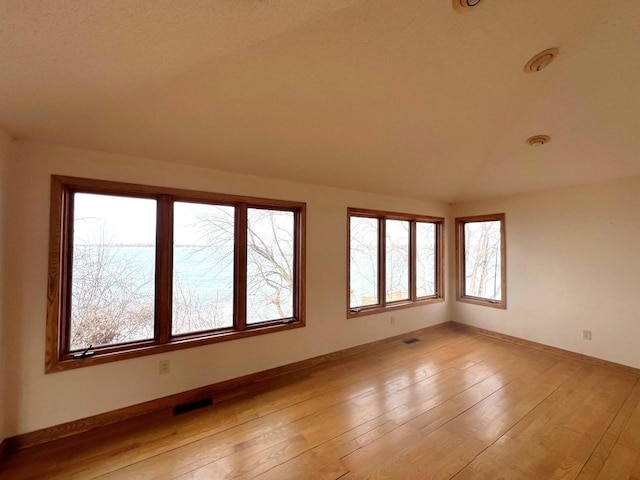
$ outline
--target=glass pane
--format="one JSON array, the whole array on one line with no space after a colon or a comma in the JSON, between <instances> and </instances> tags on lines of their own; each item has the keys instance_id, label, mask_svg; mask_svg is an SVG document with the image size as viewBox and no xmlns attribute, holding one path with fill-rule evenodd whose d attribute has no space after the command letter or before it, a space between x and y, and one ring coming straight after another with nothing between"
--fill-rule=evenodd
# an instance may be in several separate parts
<instances>
[{"instance_id":1,"label":"glass pane","mask_svg":"<svg viewBox=\"0 0 640 480\"><path fill-rule=\"evenodd\" d=\"M295 245L294 212L250 208L247 211L248 228L247 235L247 324L253 324L270 320L290 318L294 316L293 304L294 284L294 259Z\"/></svg>"},{"instance_id":2,"label":"glass pane","mask_svg":"<svg viewBox=\"0 0 640 480\"><path fill-rule=\"evenodd\" d=\"M410 222L398 220L386 220L386 298L387 302L409 299L409 264Z\"/></svg>"},{"instance_id":3,"label":"glass pane","mask_svg":"<svg viewBox=\"0 0 640 480\"><path fill-rule=\"evenodd\" d=\"M437 294L436 289L436 223L416 222L416 293L417 297L422 297L433 296Z\"/></svg>"},{"instance_id":4,"label":"glass pane","mask_svg":"<svg viewBox=\"0 0 640 480\"><path fill-rule=\"evenodd\" d=\"M234 245L235 207L191 203L175 202L174 209L172 335L196 332L233 326L234 302Z\"/></svg>"},{"instance_id":5,"label":"glass pane","mask_svg":"<svg viewBox=\"0 0 640 480\"><path fill-rule=\"evenodd\" d=\"M378 219L353 216L350 219L350 308L379 304L378 291L378 233L379 226Z\"/></svg>"},{"instance_id":6,"label":"glass pane","mask_svg":"<svg viewBox=\"0 0 640 480\"><path fill-rule=\"evenodd\" d=\"M501 301L501 221L487 221L485 222L469 222L464 225L465 255L465 295Z\"/></svg>"},{"instance_id":7,"label":"glass pane","mask_svg":"<svg viewBox=\"0 0 640 480\"><path fill-rule=\"evenodd\" d=\"M154 309L156 230L156 214L157 204L156 200L116 196L76 193L74 200L70 341L71 351L86 349L89 345L100 346L151 339L154 335Z\"/></svg>"}]
</instances>

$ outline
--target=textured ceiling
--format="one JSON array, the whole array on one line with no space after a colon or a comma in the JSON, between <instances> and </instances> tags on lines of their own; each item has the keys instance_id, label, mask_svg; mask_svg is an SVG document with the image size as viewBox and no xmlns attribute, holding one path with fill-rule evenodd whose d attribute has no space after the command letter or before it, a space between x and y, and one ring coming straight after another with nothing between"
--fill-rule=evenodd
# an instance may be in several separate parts
<instances>
[{"instance_id":1,"label":"textured ceiling","mask_svg":"<svg viewBox=\"0 0 640 480\"><path fill-rule=\"evenodd\" d=\"M455 13L449 0L253 0L140 0L82 1L0 0L0 127L15 137L134 155L251 174L395 195L454 202L640 174L640 1L486 0L469 13ZM537 52L558 45L561 54L551 66L538 74L524 74L523 65ZM525 139L534 134L550 134L552 141L540 149L526 146Z\"/></svg>"}]
</instances>

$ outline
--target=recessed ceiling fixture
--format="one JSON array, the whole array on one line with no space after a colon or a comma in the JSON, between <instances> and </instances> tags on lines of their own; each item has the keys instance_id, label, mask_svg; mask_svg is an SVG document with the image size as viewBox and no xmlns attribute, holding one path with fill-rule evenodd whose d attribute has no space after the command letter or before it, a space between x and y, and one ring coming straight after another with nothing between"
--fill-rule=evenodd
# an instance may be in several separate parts
<instances>
[{"instance_id":1,"label":"recessed ceiling fixture","mask_svg":"<svg viewBox=\"0 0 640 480\"><path fill-rule=\"evenodd\" d=\"M453 7L456 11L461 12L469 11L471 9L479 5L483 0L453 0Z\"/></svg>"},{"instance_id":2,"label":"recessed ceiling fixture","mask_svg":"<svg viewBox=\"0 0 640 480\"><path fill-rule=\"evenodd\" d=\"M558 56L559 52L559 48L550 48L539 53L529 60L525 66L524 71L527 73L533 73L541 71L545 68Z\"/></svg>"},{"instance_id":3,"label":"recessed ceiling fixture","mask_svg":"<svg viewBox=\"0 0 640 480\"><path fill-rule=\"evenodd\" d=\"M538 147L543 145L549 142L550 141L550 137L546 135L536 135L527 139L527 144L531 146Z\"/></svg>"}]
</instances>

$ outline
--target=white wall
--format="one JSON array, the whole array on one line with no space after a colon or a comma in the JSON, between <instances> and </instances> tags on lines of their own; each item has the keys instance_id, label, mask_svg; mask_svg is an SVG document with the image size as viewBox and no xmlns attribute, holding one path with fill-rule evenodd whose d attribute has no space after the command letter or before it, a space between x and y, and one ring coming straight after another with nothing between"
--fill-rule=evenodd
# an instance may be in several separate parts
<instances>
[{"instance_id":1,"label":"white wall","mask_svg":"<svg viewBox=\"0 0 640 480\"><path fill-rule=\"evenodd\" d=\"M447 205L396 198L233 174L110 154L25 142L16 146L17 161L10 180L7 243L12 252L20 252L7 258L7 273L12 281L3 283L7 296L7 312L12 321L7 326L8 344L8 388L5 402L7 436L16 435L202 386L447 321L448 302L395 311L396 322L391 326L387 313L346 320L346 216L347 206L443 216L449 212ZM307 327L299 329L58 373L44 374L50 174L59 174L218 192L303 201L307 203ZM171 360L171 373L159 377L158 361L165 358Z\"/></svg>"},{"instance_id":2,"label":"white wall","mask_svg":"<svg viewBox=\"0 0 640 480\"><path fill-rule=\"evenodd\" d=\"M0 438L20 434L349 347L453 319L484 328L640 368L637 346L640 328L640 178L636 178L456 205L445 205L227 173L110 154L27 142L14 144L0 134L0 223L3 235L0 239L0 263L3 287L0 291L0 378L1 388L4 365L6 378L0 399ZM307 328L294 330L64 372L44 375L49 197L50 174L69 175L307 202ZM448 228L447 269L448 279L447 302L393 312L397 323L391 325L387 313L346 320L346 206L446 216ZM506 212L508 283L508 307L507 311L454 302L453 216ZM158 360L171 359L171 374L158 376ZM594 331L590 343L580 338L584 328Z\"/></svg>"},{"instance_id":3,"label":"white wall","mask_svg":"<svg viewBox=\"0 0 640 480\"><path fill-rule=\"evenodd\" d=\"M456 302L451 307L454 320L510 335L640 368L638 342L640 335L640 177L471 203L454 205L452 213L456 216L506 212L508 310L502 310ZM582 340L582 329L593 330L593 341ZM453 248L453 219L449 223L449 246ZM450 287L455 288L450 274Z\"/></svg>"},{"instance_id":4,"label":"white wall","mask_svg":"<svg viewBox=\"0 0 640 480\"><path fill-rule=\"evenodd\" d=\"M4 132L0 130L0 281L4 284L7 280L5 273L5 257L6 259L4 234L7 230L5 211L8 205L6 197L7 175L10 165L11 160L12 144L11 139ZM6 418L6 408L5 393L8 386L5 382L6 371L5 367L7 359L6 352L6 344L5 327L8 316L5 315L4 306L5 292L5 288L0 288L0 441L7 437Z\"/></svg>"}]
</instances>

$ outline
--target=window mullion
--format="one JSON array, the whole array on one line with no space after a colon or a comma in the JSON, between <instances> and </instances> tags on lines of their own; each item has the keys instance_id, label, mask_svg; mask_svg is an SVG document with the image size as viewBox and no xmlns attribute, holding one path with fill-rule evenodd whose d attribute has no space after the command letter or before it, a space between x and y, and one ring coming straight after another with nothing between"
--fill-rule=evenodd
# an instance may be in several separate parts
<instances>
[{"instance_id":1,"label":"window mullion","mask_svg":"<svg viewBox=\"0 0 640 480\"><path fill-rule=\"evenodd\" d=\"M302 303L302 297L301 293L303 289L304 273L302 270L302 266L301 261L304 254L302 250L305 242L303 240L304 228L302 225L302 217L299 211L296 211L294 215L294 220L295 224L294 231L294 268L293 272L294 278L294 287L293 300L294 304L293 311L293 316L297 321L301 321L302 316L302 312L304 312L304 307Z\"/></svg>"},{"instance_id":2,"label":"window mullion","mask_svg":"<svg viewBox=\"0 0 640 480\"><path fill-rule=\"evenodd\" d=\"M236 208L236 229L234 247L235 245L235 274L234 299L235 303L234 320L234 325L237 330L246 330L247 308L247 234L248 230L247 207L247 203L241 203Z\"/></svg>"},{"instance_id":3,"label":"window mullion","mask_svg":"<svg viewBox=\"0 0 640 480\"><path fill-rule=\"evenodd\" d=\"M465 280L466 276L465 261L465 237L463 233L465 224L462 220L456 223L456 234L458 251L456 253L456 258L458 262L457 271L458 297L464 296L465 292Z\"/></svg>"},{"instance_id":4,"label":"window mullion","mask_svg":"<svg viewBox=\"0 0 640 480\"><path fill-rule=\"evenodd\" d=\"M167 195L163 195L158 198L156 258L156 296L155 303L156 307L155 322L155 341L161 344L168 343L171 337L172 325L172 299L173 277L173 199Z\"/></svg>"},{"instance_id":5,"label":"window mullion","mask_svg":"<svg viewBox=\"0 0 640 480\"><path fill-rule=\"evenodd\" d=\"M500 231L501 237L500 248L501 270L500 276L501 286L501 301L504 308L506 308L507 283L506 272L506 224L503 215L500 221Z\"/></svg>"},{"instance_id":6,"label":"window mullion","mask_svg":"<svg viewBox=\"0 0 640 480\"><path fill-rule=\"evenodd\" d=\"M62 257L61 273L63 280L61 287L61 304L59 313L62 320L61 324L62 326L59 336L59 350L61 355L68 353L70 350L71 338L71 299L72 293L71 288L72 282L73 256L74 234L73 222L74 214L74 191L65 188L63 195L62 231L66 234L68 240L61 245L62 251Z\"/></svg>"},{"instance_id":7,"label":"window mullion","mask_svg":"<svg viewBox=\"0 0 640 480\"><path fill-rule=\"evenodd\" d=\"M445 263L444 228L444 223L436 223L436 230L435 249L436 255L435 262L436 274L435 279L436 283L435 288L435 292L437 296L444 297L445 289Z\"/></svg>"},{"instance_id":8,"label":"window mullion","mask_svg":"<svg viewBox=\"0 0 640 480\"><path fill-rule=\"evenodd\" d=\"M416 229L417 222L413 220L410 221L409 238L409 296L411 301L416 301L417 297L417 262Z\"/></svg>"},{"instance_id":9,"label":"window mullion","mask_svg":"<svg viewBox=\"0 0 640 480\"><path fill-rule=\"evenodd\" d=\"M379 261L378 269L379 271L379 280L378 284L379 290L379 302L382 307L386 306L386 233L386 217L381 217L378 219L379 223L378 253Z\"/></svg>"}]
</instances>

